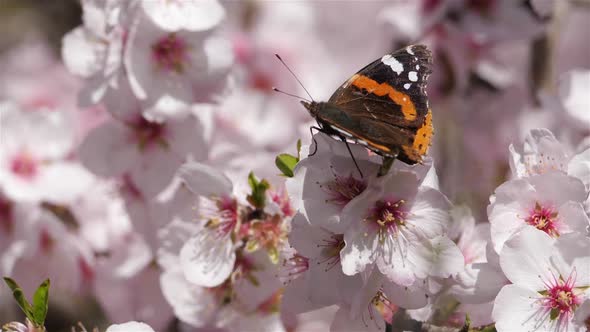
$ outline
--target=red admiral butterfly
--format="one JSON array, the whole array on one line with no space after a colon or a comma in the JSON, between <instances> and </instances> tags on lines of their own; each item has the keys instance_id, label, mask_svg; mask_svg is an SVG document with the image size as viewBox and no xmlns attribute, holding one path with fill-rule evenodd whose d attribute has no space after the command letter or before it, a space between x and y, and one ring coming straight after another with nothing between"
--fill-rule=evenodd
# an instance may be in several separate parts
<instances>
[{"instance_id":1,"label":"red admiral butterfly","mask_svg":"<svg viewBox=\"0 0 590 332\"><path fill-rule=\"evenodd\" d=\"M433 134L432 117L425 91L428 77L431 72L432 56L430 50L425 45L411 45L379 58L363 68L340 86L327 102L301 101L304 106L317 121L321 132L342 139L345 143L349 140L363 144L373 151L383 156L384 160L380 175L386 173L395 158L409 164L421 163L423 156L427 153Z\"/></svg>"}]
</instances>

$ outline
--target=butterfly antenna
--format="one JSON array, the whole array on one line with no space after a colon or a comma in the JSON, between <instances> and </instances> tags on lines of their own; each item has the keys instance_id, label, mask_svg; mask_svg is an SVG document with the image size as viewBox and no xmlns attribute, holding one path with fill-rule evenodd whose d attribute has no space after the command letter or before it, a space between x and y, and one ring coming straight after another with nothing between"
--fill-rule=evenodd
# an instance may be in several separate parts
<instances>
[{"instance_id":1,"label":"butterfly antenna","mask_svg":"<svg viewBox=\"0 0 590 332\"><path fill-rule=\"evenodd\" d=\"M289 67L278 54L275 54L275 55L278 59L286 68L292 75L304 90L313 102L314 99L309 92L302 83L292 70Z\"/></svg>"},{"instance_id":2,"label":"butterfly antenna","mask_svg":"<svg viewBox=\"0 0 590 332\"><path fill-rule=\"evenodd\" d=\"M311 102L309 99L293 94L282 91L275 87L273 87L272 90L276 92L277 92L293 97Z\"/></svg>"}]
</instances>

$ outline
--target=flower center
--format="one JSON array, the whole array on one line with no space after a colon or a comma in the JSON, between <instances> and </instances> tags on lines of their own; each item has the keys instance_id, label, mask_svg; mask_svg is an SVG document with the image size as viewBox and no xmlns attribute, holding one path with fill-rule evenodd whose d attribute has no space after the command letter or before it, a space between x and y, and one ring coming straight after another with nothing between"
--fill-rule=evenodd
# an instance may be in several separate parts
<instances>
[{"instance_id":1,"label":"flower center","mask_svg":"<svg viewBox=\"0 0 590 332\"><path fill-rule=\"evenodd\" d=\"M320 264L326 263L327 266L325 270L328 271L339 263L340 263L340 252L345 246L343 234L332 234L327 238L322 239L322 243L317 245L317 246L322 248L321 255L323 259L318 262Z\"/></svg>"},{"instance_id":2,"label":"flower center","mask_svg":"<svg viewBox=\"0 0 590 332\"><path fill-rule=\"evenodd\" d=\"M353 199L360 194L365 190L367 186L366 182L354 178L351 173L350 175L346 176L335 175L334 180L327 182L320 186L327 192L330 197L326 202L331 202L340 206L344 206Z\"/></svg>"},{"instance_id":3,"label":"flower center","mask_svg":"<svg viewBox=\"0 0 590 332\"><path fill-rule=\"evenodd\" d=\"M546 290L541 292L543 296L540 300L542 306L545 310L545 312L549 312L549 318L559 324L567 324L571 319L576 308L581 304L582 300L576 293L574 288L576 277L575 268L565 281L560 275L559 277L553 276L553 280L545 283L546 286Z\"/></svg>"},{"instance_id":4,"label":"flower center","mask_svg":"<svg viewBox=\"0 0 590 332\"><path fill-rule=\"evenodd\" d=\"M182 73L188 60L187 51L187 45L185 41L177 36L175 33L171 33L159 39L159 40L152 45L152 58L158 67L159 68L168 71L173 71L177 73Z\"/></svg>"},{"instance_id":5,"label":"flower center","mask_svg":"<svg viewBox=\"0 0 590 332\"><path fill-rule=\"evenodd\" d=\"M536 202L534 208L529 215L525 220L526 223L537 228L538 229L543 231L549 235L553 237L559 237L558 225L559 227L558 215L557 211L550 207L545 207Z\"/></svg>"},{"instance_id":6,"label":"flower center","mask_svg":"<svg viewBox=\"0 0 590 332\"><path fill-rule=\"evenodd\" d=\"M32 180L37 173L38 162L29 154L26 152L22 152L13 157L10 167L12 172L22 178L26 180Z\"/></svg>"},{"instance_id":7,"label":"flower center","mask_svg":"<svg viewBox=\"0 0 590 332\"><path fill-rule=\"evenodd\" d=\"M291 282L291 281L297 278L304 273L309 269L309 259L295 252L291 257L283 259L279 275L279 278L285 286Z\"/></svg>"},{"instance_id":8,"label":"flower center","mask_svg":"<svg viewBox=\"0 0 590 332\"><path fill-rule=\"evenodd\" d=\"M206 227L213 231L216 236L222 238L233 232L238 224L238 205L236 200L226 196L212 200L213 206L204 205L203 209L204 209L208 216L204 218L207 220Z\"/></svg>"},{"instance_id":9,"label":"flower center","mask_svg":"<svg viewBox=\"0 0 590 332\"><path fill-rule=\"evenodd\" d=\"M369 219L375 223L381 228L385 228L392 231L396 231L398 226L402 226L405 224L405 220L407 213L402 207L406 201L402 200L395 201L391 200L380 200L376 202L374 207L370 215Z\"/></svg>"},{"instance_id":10,"label":"flower center","mask_svg":"<svg viewBox=\"0 0 590 332\"><path fill-rule=\"evenodd\" d=\"M158 144L163 147L167 147L167 143L164 137L165 133L165 124L154 122L149 121L142 117L133 126L136 138L138 142L140 150L144 150L146 147Z\"/></svg>"}]
</instances>

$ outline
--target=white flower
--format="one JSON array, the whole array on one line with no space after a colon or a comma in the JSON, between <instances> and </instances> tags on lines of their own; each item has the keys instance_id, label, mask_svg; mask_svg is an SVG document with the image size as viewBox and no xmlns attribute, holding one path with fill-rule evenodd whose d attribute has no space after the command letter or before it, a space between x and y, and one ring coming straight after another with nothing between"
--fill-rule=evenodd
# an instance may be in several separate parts
<instances>
[{"instance_id":1,"label":"white flower","mask_svg":"<svg viewBox=\"0 0 590 332\"><path fill-rule=\"evenodd\" d=\"M175 31L164 30L148 17L143 11L139 11L135 16L129 31L128 39L123 54L123 61L127 72L127 78L136 97L141 100L145 108L156 107L178 108L194 102L211 102L215 96L224 90L227 82L227 75L233 61L233 56L230 43L221 37L198 31L181 30Z\"/></svg>"},{"instance_id":2,"label":"white flower","mask_svg":"<svg viewBox=\"0 0 590 332\"><path fill-rule=\"evenodd\" d=\"M344 143L336 140L324 134L317 134L313 136L314 142L309 148L311 156L303 159L297 164L294 177L287 180L286 185L295 209L302 213L313 226L324 227L333 232L343 234L344 229L340 219L344 207L352 200L363 192L367 185L367 177L362 179ZM365 177L376 174L379 165L371 160L367 151L362 145L349 144L354 157Z\"/></svg>"},{"instance_id":3,"label":"white flower","mask_svg":"<svg viewBox=\"0 0 590 332\"><path fill-rule=\"evenodd\" d=\"M345 246L341 252L342 267L345 274L352 275L362 272L376 264L380 272L399 285L408 286L412 285L416 279L424 279L429 276L446 277L460 271L463 266L463 258L457 246L444 235L448 225L450 203L442 193L430 187L420 185L420 181L415 173L406 171L394 171L383 177L374 179L368 188L345 207L342 213L342 223L347 226L344 236Z\"/></svg>"},{"instance_id":4,"label":"white flower","mask_svg":"<svg viewBox=\"0 0 590 332\"><path fill-rule=\"evenodd\" d=\"M579 178L590 190L590 148L572 156L567 150L566 147L557 140L551 131L542 128L540 129L532 129L526 137L522 149L511 144L509 148L511 156L510 161L510 165L512 172L515 177L522 177L541 174L552 171L558 171Z\"/></svg>"},{"instance_id":5,"label":"white flower","mask_svg":"<svg viewBox=\"0 0 590 332\"><path fill-rule=\"evenodd\" d=\"M193 163L183 165L179 171L180 176L193 193L205 195L201 201L199 222L203 225L201 230L187 240L180 251L180 262L183 268L184 274L188 281L202 287L213 287L221 285L230 275L234 269L236 258L234 243L232 236L238 226L238 203L232 196L232 182L221 173L214 169L204 165Z\"/></svg>"},{"instance_id":6,"label":"white flower","mask_svg":"<svg viewBox=\"0 0 590 332\"><path fill-rule=\"evenodd\" d=\"M144 323L133 321L132 322L128 322L126 323L113 325L109 326L105 332L154 332L154 331L151 327Z\"/></svg>"},{"instance_id":7,"label":"white flower","mask_svg":"<svg viewBox=\"0 0 590 332\"><path fill-rule=\"evenodd\" d=\"M492 301L501 287L508 283L499 265L499 258L491 245L490 230L490 223L480 223L476 224L474 219L470 213L459 217L463 220L464 228L458 242L458 246L461 250L465 259L465 269L456 275L450 288L450 293L462 303L467 304L477 304L488 303ZM470 307L465 305L464 309L468 311Z\"/></svg>"},{"instance_id":8,"label":"white flower","mask_svg":"<svg viewBox=\"0 0 590 332\"><path fill-rule=\"evenodd\" d=\"M0 183L6 195L15 200L24 200L33 201L48 200L54 202L64 203L72 200L89 188L94 178L82 167L78 163L67 160L68 155L72 152L74 143L74 134L72 127L64 113L43 111L33 112L27 112L8 102L0 102L0 122L2 126L0 133L0 139L2 146L0 153Z\"/></svg>"},{"instance_id":9,"label":"white flower","mask_svg":"<svg viewBox=\"0 0 590 332\"><path fill-rule=\"evenodd\" d=\"M178 1L157 0L153 1L142 1L141 5L146 14L161 28L168 31L177 31L181 30L196 31L205 31L213 28L219 24L225 17L225 12L223 8L217 0L188 0Z\"/></svg>"},{"instance_id":10,"label":"white flower","mask_svg":"<svg viewBox=\"0 0 590 332\"><path fill-rule=\"evenodd\" d=\"M323 228L310 225L301 214L297 214L292 221L292 229L289 235L290 244L297 252L286 259L282 266L283 272L288 278L282 305L285 311L296 314L335 304L341 304L348 300L363 285L360 276L348 276L343 273L340 261L340 251L344 245L343 234L335 234Z\"/></svg>"},{"instance_id":11,"label":"white flower","mask_svg":"<svg viewBox=\"0 0 590 332\"><path fill-rule=\"evenodd\" d=\"M500 256L500 262L502 269L512 284L503 287L496 298L493 313L496 328L499 332L508 331L585 331L585 327L572 318L582 303L589 297L590 281L590 239L579 234L566 234L555 240L544 233L528 228L513 237L507 242Z\"/></svg>"},{"instance_id":12,"label":"white flower","mask_svg":"<svg viewBox=\"0 0 590 332\"><path fill-rule=\"evenodd\" d=\"M163 190L171 181L179 166L188 159L201 160L205 158L207 151L200 121L193 115L175 117L164 122L150 121L136 111L125 115L124 122L113 120L107 121L100 126L91 131L79 147L79 153L81 161L89 170L98 175L106 177L128 175L137 190L146 198L152 198Z\"/></svg>"},{"instance_id":13,"label":"white flower","mask_svg":"<svg viewBox=\"0 0 590 332\"><path fill-rule=\"evenodd\" d=\"M491 234L495 252L500 253L503 245L512 235L525 228L533 227L546 233L553 237L572 232L585 232L590 222L584 211L583 203L588 195L582 182L576 178L555 172L508 181L497 188L488 208L488 215L491 225Z\"/></svg>"}]
</instances>

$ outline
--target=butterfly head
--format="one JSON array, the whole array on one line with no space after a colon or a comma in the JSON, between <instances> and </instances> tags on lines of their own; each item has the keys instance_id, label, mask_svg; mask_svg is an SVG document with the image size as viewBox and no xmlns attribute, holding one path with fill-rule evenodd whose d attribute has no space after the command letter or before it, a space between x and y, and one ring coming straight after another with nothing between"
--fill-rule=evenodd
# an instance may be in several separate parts
<instances>
[{"instance_id":1,"label":"butterfly head","mask_svg":"<svg viewBox=\"0 0 590 332\"><path fill-rule=\"evenodd\" d=\"M324 103L312 101L306 101L302 100L301 103L309 112L313 117L316 117L318 113L319 113L321 108Z\"/></svg>"}]
</instances>

